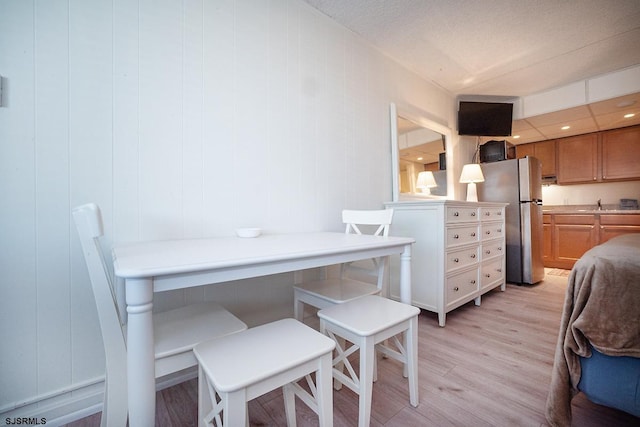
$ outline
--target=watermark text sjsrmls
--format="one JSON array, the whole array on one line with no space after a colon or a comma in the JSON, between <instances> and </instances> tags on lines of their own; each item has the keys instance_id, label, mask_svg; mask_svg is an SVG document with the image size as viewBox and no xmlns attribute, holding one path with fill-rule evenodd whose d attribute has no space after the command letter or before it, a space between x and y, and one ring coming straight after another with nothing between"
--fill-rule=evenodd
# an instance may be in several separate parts
<instances>
[{"instance_id":1,"label":"watermark text sjsrmls","mask_svg":"<svg viewBox=\"0 0 640 427\"><path fill-rule=\"evenodd\" d=\"M8 417L4 420L6 425L45 425L47 422L46 418L40 417L14 417L12 418Z\"/></svg>"}]
</instances>

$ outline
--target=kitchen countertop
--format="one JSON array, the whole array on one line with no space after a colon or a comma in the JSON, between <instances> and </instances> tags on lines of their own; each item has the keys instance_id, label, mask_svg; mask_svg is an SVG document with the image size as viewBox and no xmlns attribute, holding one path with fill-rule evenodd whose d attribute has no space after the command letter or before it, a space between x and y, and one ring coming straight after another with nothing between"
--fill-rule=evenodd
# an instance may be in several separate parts
<instances>
[{"instance_id":1,"label":"kitchen countertop","mask_svg":"<svg viewBox=\"0 0 640 427\"><path fill-rule=\"evenodd\" d=\"M543 213L552 214L640 214L640 209L619 209L619 205L603 205L600 210L594 205L569 205L543 206Z\"/></svg>"}]
</instances>

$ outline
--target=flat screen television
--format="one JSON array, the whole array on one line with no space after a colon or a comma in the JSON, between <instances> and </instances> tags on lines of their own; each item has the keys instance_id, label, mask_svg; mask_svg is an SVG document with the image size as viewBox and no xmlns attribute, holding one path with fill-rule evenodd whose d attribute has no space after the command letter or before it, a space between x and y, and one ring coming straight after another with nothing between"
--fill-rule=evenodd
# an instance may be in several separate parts
<instances>
[{"instance_id":1,"label":"flat screen television","mask_svg":"<svg viewBox=\"0 0 640 427\"><path fill-rule=\"evenodd\" d=\"M512 131L512 123L513 103L482 102L460 101L458 113L458 127L459 135L482 136L510 136Z\"/></svg>"}]
</instances>

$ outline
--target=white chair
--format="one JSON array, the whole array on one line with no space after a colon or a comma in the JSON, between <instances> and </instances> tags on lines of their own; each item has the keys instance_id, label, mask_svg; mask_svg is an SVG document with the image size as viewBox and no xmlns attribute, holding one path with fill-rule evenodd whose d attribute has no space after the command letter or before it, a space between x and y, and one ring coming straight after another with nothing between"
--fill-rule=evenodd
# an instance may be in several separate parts
<instances>
[{"instance_id":1,"label":"white chair","mask_svg":"<svg viewBox=\"0 0 640 427\"><path fill-rule=\"evenodd\" d=\"M417 337L417 320L421 309L375 295L361 298L320 310L318 314L320 321L320 331L333 338L336 343L337 356L333 360L333 375L335 380L345 385L359 395L359 427L366 427L370 424L372 391L375 373L375 364L376 350L403 363L408 378L410 402L415 408L418 404ZM359 349L359 377L347 358ZM395 349L381 343L387 339L395 345ZM396 335L404 333L404 342L400 342ZM345 340L354 344L347 348L344 344ZM344 373L345 366L348 371Z\"/></svg>"},{"instance_id":2,"label":"white chair","mask_svg":"<svg viewBox=\"0 0 640 427\"><path fill-rule=\"evenodd\" d=\"M128 410L127 399L126 346L126 328L121 319L110 277L107 271L99 240L103 233L101 213L98 206L92 203L73 208L73 216L78 232L94 295L102 334L106 361L106 377L101 426L126 426ZM153 319L154 329L155 370L156 378L197 365L192 349L199 342L245 330L247 326L224 308L214 303L200 303L156 314Z\"/></svg>"},{"instance_id":3,"label":"white chair","mask_svg":"<svg viewBox=\"0 0 640 427\"><path fill-rule=\"evenodd\" d=\"M296 426L295 401L296 394L308 406L318 414L320 426L332 426L333 421L332 380L332 352L335 346L334 342L326 336L294 319L284 319L246 330L242 332L198 344L193 351L199 363L198 426L248 426L247 402L276 388L283 387L287 425ZM297 382L305 377L311 393L302 388ZM315 372L315 385L310 377Z\"/></svg>"},{"instance_id":4,"label":"white chair","mask_svg":"<svg viewBox=\"0 0 640 427\"><path fill-rule=\"evenodd\" d=\"M336 278L331 278L303 283L294 286L294 317L301 322L304 318L304 305L308 304L318 309L322 309L368 295L374 295L381 294L388 297L385 280L388 263L387 256L370 260L373 268L365 268L360 264L348 263L340 265L340 276ZM361 226L376 227L373 234L379 236L388 236L389 230L393 215L393 209L383 210L343 210L342 215L343 222L346 226L345 233L363 234L360 228ZM375 278L375 284L361 280L367 276ZM357 274L357 280L350 276Z\"/></svg>"}]
</instances>

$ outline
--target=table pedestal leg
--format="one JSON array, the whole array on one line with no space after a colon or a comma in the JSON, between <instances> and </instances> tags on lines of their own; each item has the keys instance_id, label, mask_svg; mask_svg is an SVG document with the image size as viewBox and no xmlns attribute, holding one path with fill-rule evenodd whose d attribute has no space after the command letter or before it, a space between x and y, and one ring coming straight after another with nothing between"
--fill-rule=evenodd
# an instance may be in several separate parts
<instances>
[{"instance_id":1,"label":"table pedestal leg","mask_svg":"<svg viewBox=\"0 0 640 427\"><path fill-rule=\"evenodd\" d=\"M403 251L400 257L400 301L407 304L412 304L411 285L411 244L405 246Z\"/></svg>"},{"instance_id":2,"label":"table pedestal leg","mask_svg":"<svg viewBox=\"0 0 640 427\"><path fill-rule=\"evenodd\" d=\"M128 385L129 423L130 427L143 426L154 426L155 422L155 363L152 309L153 293L153 285L151 279L126 279L126 298L128 318L127 333L127 363Z\"/></svg>"}]
</instances>

